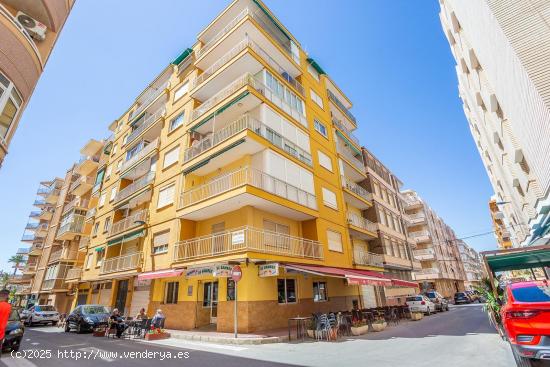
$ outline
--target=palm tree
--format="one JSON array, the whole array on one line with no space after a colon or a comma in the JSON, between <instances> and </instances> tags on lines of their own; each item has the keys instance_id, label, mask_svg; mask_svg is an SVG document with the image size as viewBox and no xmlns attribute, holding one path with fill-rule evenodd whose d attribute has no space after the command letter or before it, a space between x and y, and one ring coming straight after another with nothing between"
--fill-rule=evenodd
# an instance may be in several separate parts
<instances>
[{"instance_id":1,"label":"palm tree","mask_svg":"<svg viewBox=\"0 0 550 367\"><path fill-rule=\"evenodd\" d=\"M0 289L5 289L9 280L9 275L7 272L1 271L0 272Z\"/></svg>"},{"instance_id":2,"label":"palm tree","mask_svg":"<svg viewBox=\"0 0 550 367\"><path fill-rule=\"evenodd\" d=\"M8 261L9 263L13 263L14 265L14 270L13 275L15 275L18 269L20 264L25 262L25 259L23 255L17 254L12 256L11 256L9 260Z\"/></svg>"}]
</instances>

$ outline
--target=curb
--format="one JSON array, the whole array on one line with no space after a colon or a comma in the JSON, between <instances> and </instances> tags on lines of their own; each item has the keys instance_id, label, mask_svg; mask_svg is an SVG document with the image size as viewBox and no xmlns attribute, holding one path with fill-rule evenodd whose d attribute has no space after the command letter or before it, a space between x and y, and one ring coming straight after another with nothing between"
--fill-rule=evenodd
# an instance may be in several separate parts
<instances>
[{"instance_id":1,"label":"curb","mask_svg":"<svg viewBox=\"0 0 550 367\"><path fill-rule=\"evenodd\" d=\"M203 335L173 334L171 336L172 339L176 339L196 341L207 342L221 344L244 345L253 345L268 344L279 343L283 342L289 338L287 337L275 337L253 338L236 338L216 337Z\"/></svg>"}]
</instances>

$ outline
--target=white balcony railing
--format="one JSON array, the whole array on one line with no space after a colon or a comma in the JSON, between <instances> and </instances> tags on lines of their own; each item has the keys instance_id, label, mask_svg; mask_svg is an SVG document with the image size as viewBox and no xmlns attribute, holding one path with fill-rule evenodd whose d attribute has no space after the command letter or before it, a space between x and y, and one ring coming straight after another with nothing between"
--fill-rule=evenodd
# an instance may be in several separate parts
<instances>
[{"instance_id":1,"label":"white balcony railing","mask_svg":"<svg viewBox=\"0 0 550 367\"><path fill-rule=\"evenodd\" d=\"M160 140L161 139L157 138L151 142L147 145L142 148L139 152L135 153L132 157L122 163L120 171L123 172L130 168L141 160L146 157L158 148Z\"/></svg>"},{"instance_id":2,"label":"white balcony railing","mask_svg":"<svg viewBox=\"0 0 550 367\"><path fill-rule=\"evenodd\" d=\"M343 189L344 188L369 201L372 201L372 194L366 190L366 189L354 182L350 180L346 177L345 176L341 176Z\"/></svg>"},{"instance_id":3,"label":"white balcony railing","mask_svg":"<svg viewBox=\"0 0 550 367\"><path fill-rule=\"evenodd\" d=\"M124 232L132 228L141 226L146 221L147 217L147 210L141 210L123 219L112 224L111 228L109 232L109 236L113 236L120 233Z\"/></svg>"},{"instance_id":4,"label":"white balcony railing","mask_svg":"<svg viewBox=\"0 0 550 367\"><path fill-rule=\"evenodd\" d=\"M426 216L423 214L417 213L419 214L410 214L409 217L411 224L418 223L422 222L426 220Z\"/></svg>"},{"instance_id":5,"label":"white balcony railing","mask_svg":"<svg viewBox=\"0 0 550 367\"><path fill-rule=\"evenodd\" d=\"M177 243L174 249L173 258L173 262L204 258L214 257L220 255L250 251L268 254L273 254L293 257L323 260L323 245L316 241L307 239L269 231L252 227L246 226L214 234L208 235L187 240Z\"/></svg>"},{"instance_id":6,"label":"white balcony railing","mask_svg":"<svg viewBox=\"0 0 550 367\"><path fill-rule=\"evenodd\" d=\"M83 184L93 185L95 182L95 177L89 176L81 176L72 183L69 191L73 191L78 187Z\"/></svg>"},{"instance_id":7,"label":"white balcony railing","mask_svg":"<svg viewBox=\"0 0 550 367\"><path fill-rule=\"evenodd\" d=\"M346 127L345 124L333 117L332 120L333 124L340 130L346 134L351 140L359 146L361 146L359 139L351 132L351 130Z\"/></svg>"},{"instance_id":8,"label":"white balcony railing","mask_svg":"<svg viewBox=\"0 0 550 367\"><path fill-rule=\"evenodd\" d=\"M168 80L156 89L152 87L145 93L138 98L143 101L137 109L132 112L132 118L138 116L160 95L166 91L170 84Z\"/></svg>"},{"instance_id":9,"label":"white balcony railing","mask_svg":"<svg viewBox=\"0 0 550 367\"><path fill-rule=\"evenodd\" d=\"M89 205L89 200L87 199L82 199L82 198L78 196L66 204L65 205L63 209L63 213L65 213L75 208L82 208L86 209Z\"/></svg>"},{"instance_id":10,"label":"white balcony railing","mask_svg":"<svg viewBox=\"0 0 550 367\"><path fill-rule=\"evenodd\" d=\"M248 115L244 115L235 121L205 138L198 141L184 152L184 163L187 162L224 141L234 136L247 129L261 136L296 158L309 165L312 165L311 154L301 148L270 128L270 127Z\"/></svg>"},{"instance_id":11,"label":"white balcony railing","mask_svg":"<svg viewBox=\"0 0 550 367\"><path fill-rule=\"evenodd\" d=\"M79 280L82 274L82 268L78 267L75 267L68 270L65 279L68 280Z\"/></svg>"},{"instance_id":12,"label":"white balcony railing","mask_svg":"<svg viewBox=\"0 0 550 367\"><path fill-rule=\"evenodd\" d=\"M95 208L97 207L94 207L90 209L86 212L85 220L89 220L95 217L97 209Z\"/></svg>"},{"instance_id":13,"label":"white balcony railing","mask_svg":"<svg viewBox=\"0 0 550 367\"><path fill-rule=\"evenodd\" d=\"M44 280L42 284L42 289L44 290L59 289L65 289L69 287L65 284L65 278L58 278L56 279L48 279Z\"/></svg>"},{"instance_id":14,"label":"white balcony railing","mask_svg":"<svg viewBox=\"0 0 550 367\"><path fill-rule=\"evenodd\" d=\"M249 167L245 167L226 174L214 180L182 193L180 199L180 208L189 206L246 185L250 185L270 193L313 209L317 209L317 204L315 195L272 176L257 169Z\"/></svg>"},{"instance_id":15,"label":"white balcony railing","mask_svg":"<svg viewBox=\"0 0 550 367\"><path fill-rule=\"evenodd\" d=\"M432 249L419 249L413 251L413 254L416 259L421 260L430 259L435 258L435 251Z\"/></svg>"},{"instance_id":16,"label":"white balcony railing","mask_svg":"<svg viewBox=\"0 0 550 367\"><path fill-rule=\"evenodd\" d=\"M344 156L348 162L349 162L356 168L360 171L364 173L365 169L362 159L357 156L352 150L349 146L346 145L342 142L337 140L336 144L337 150L337 152Z\"/></svg>"},{"instance_id":17,"label":"white balcony railing","mask_svg":"<svg viewBox=\"0 0 550 367\"><path fill-rule=\"evenodd\" d=\"M141 265L142 255L142 251L133 253L121 256L105 259L102 264L101 269L101 274L110 273L124 271L133 270L137 268Z\"/></svg>"},{"instance_id":18,"label":"white balcony railing","mask_svg":"<svg viewBox=\"0 0 550 367\"><path fill-rule=\"evenodd\" d=\"M161 107L155 112L149 116L134 130L128 136L126 140L126 144L131 144L139 135L150 127L164 115L166 111L165 107Z\"/></svg>"},{"instance_id":19,"label":"white balcony railing","mask_svg":"<svg viewBox=\"0 0 550 367\"><path fill-rule=\"evenodd\" d=\"M423 268L414 272L416 273L414 274L421 275L429 276L432 275L438 275L441 273L440 269L436 268Z\"/></svg>"},{"instance_id":20,"label":"white balcony railing","mask_svg":"<svg viewBox=\"0 0 550 367\"><path fill-rule=\"evenodd\" d=\"M82 233L83 228L85 220L85 216L82 215L72 214L70 219L65 220L58 230L57 238L66 233Z\"/></svg>"},{"instance_id":21,"label":"white balcony railing","mask_svg":"<svg viewBox=\"0 0 550 367\"><path fill-rule=\"evenodd\" d=\"M355 124L357 124L356 118L355 117L345 106L339 99L336 95L334 95L331 91L327 89L327 93L330 101L331 101L338 106L343 113Z\"/></svg>"},{"instance_id":22,"label":"white balcony railing","mask_svg":"<svg viewBox=\"0 0 550 367\"><path fill-rule=\"evenodd\" d=\"M155 178L155 172L151 171L130 184L116 194L114 202L117 202L121 201L129 197L140 190L144 188L153 182Z\"/></svg>"},{"instance_id":23,"label":"white balcony railing","mask_svg":"<svg viewBox=\"0 0 550 367\"><path fill-rule=\"evenodd\" d=\"M417 231L409 232L409 237L413 238L414 239L420 239L427 238L431 235L430 234L428 231L424 230L425 231Z\"/></svg>"},{"instance_id":24,"label":"white balcony railing","mask_svg":"<svg viewBox=\"0 0 550 367\"><path fill-rule=\"evenodd\" d=\"M79 242L79 250L85 249L89 246L90 240L91 239L87 236L82 236Z\"/></svg>"},{"instance_id":25,"label":"white balcony railing","mask_svg":"<svg viewBox=\"0 0 550 367\"><path fill-rule=\"evenodd\" d=\"M374 266L383 267L384 263L384 259L383 255L372 253L367 251L362 248L354 246L354 260L355 264L359 265Z\"/></svg>"},{"instance_id":26,"label":"white balcony railing","mask_svg":"<svg viewBox=\"0 0 550 367\"><path fill-rule=\"evenodd\" d=\"M351 212L347 212L347 219L349 224L362 229L368 231L376 233L377 232L377 228L376 224L361 216L355 213Z\"/></svg>"}]
</instances>

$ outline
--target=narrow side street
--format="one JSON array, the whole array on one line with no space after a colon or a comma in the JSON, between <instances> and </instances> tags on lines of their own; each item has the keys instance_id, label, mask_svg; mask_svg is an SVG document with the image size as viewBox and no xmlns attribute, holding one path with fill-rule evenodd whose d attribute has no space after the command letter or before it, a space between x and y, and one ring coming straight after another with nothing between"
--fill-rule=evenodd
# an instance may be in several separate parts
<instances>
[{"instance_id":1,"label":"narrow side street","mask_svg":"<svg viewBox=\"0 0 550 367\"><path fill-rule=\"evenodd\" d=\"M1 361L6 366L48 366L62 367L75 365L75 359L58 357L58 351L89 352L91 357L77 361L80 366L106 366L114 363L118 366L150 366L153 359L122 357L125 352L162 352L166 358L168 351L172 358L161 360L161 354L157 354L154 362L166 366L251 366L303 365L308 366L363 365L367 364L378 367L407 365L413 360L415 366L429 366L440 365L443 359L446 366L472 365L477 366L514 367L514 362L508 345L500 339L489 324L480 304L452 306L449 312L435 314L417 322L407 321L379 333L372 333L356 338L344 338L337 342L298 342L274 344L237 346L212 344L171 339L157 342L149 342L96 338L88 334L67 334L56 328L38 327L27 329L22 351L35 350L40 351L51 350L52 359L27 358L16 360L5 354ZM176 358L177 352L189 352L189 358ZM119 356L105 356L105 352L117 352Z\"/></svg>"}]
</instances>

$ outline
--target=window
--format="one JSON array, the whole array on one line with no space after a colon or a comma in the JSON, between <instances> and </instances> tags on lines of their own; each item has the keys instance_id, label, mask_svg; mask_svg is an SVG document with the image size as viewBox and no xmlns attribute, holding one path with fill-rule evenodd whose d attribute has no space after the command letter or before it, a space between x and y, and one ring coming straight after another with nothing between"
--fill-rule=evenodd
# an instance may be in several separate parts
<instances>
[{"instance_id":1,"label":"window","mask_svg":"<svg viewBox=\"0 0 550 367\"><path fill-rule=\"evenodd\" d=\"M296 295L296 285L294 279L278 279L277 282L278 299L278 303L281 304L296 303L297 300Z\"/></svg>"},{"instance_id":2,"label":"window","mask_svg":"<svg viewBox=\"0 0 550 367\"><path fill-rule=\"evenodd\" d=\"M321 97L312 89L310 89L310 96L313 101L319 106L322 108L323 108L323 102Z\"/></svg>"},{"instance_id":3,"label":"window","mask_svg":"<svg viewBox=\"0 0 550 367\"><path fill-rule=\"evenodd\" d=\"M85 267L86 269L90 269L92 261L92 254L88 254L86 261Z\"/></svg>"},{"instance_id":4,"label":"window","mask_svg":"<svg viewBox=\"0 0 550 367\"><path fill-rule=\"evenodd\" d=\"M106 175L105 173L106 179L110 178L112 171L112 166L108 166L106 170Z\"/></svg>"},{"instance_id":5,"label":"window","mask_svg":"<svg viewBox=\"0 0 550 367\"><path fill-rule=\"evenodd\" d=\"M102 264L104 258L105 252L105 248L101 248L101 249L95 251L96 253L96 267L100 267Z\"/></svg>"},{"instance_id":6,"label":"window","mask_svg":"<svg viewBox=\"0 0 550 367\"><path fill-rule=\"evenodd\" d=\"M114 186L111 190L111 192L109 202L111 202L115 199L117 192L117 188L115 187Z\"/></svg>"},{"instance_id":7,"label":"window","mask_svg":"<svg viewBox=\"0 0 550 367\"><path fill-rule=\"evenodd\" d=\"M229 278L227 280L227 301L234 301L235 299L235 281Z\"/></svg>"},{"instance_id":8,"label":"window","mask_svg":"<svg viewBox=\"0 0 550 367\"><path fill-rule=\"evenodd\" d=\"M123 163L123 160L122 159L117 162L117 167L116 171L119 172Z\"/></svg>"},{"instance_id":9,"label":"window","mask_svg":"<svg viewBox=\"0 0 550 367\"><path fill-rule=\"evenodd\" d=\"M174 199L175 189L175 185L173 184L160 190L158 199L157 208L157 209L162 208L173 203Z\"/></svg>"},{"instance_id":10,"label":"window","mask_svg":"<svg viewBox=\"0 0 550 367\"><path fill-rule=\"evenodd\" d=\"M290 240L289 236L290 234L290 230L289 226L281 224L268 220L263 220L263 226L266 231L264 237L265 245L271 247L275 247L280 250L283 249L290 249Z\"/></svg>"},{"instance_id":11,"label":"window","mask_svg":"<svg viewBox=\"0 0 550 367\"><path fill-rule=\"evenodd\" d=\"M16 118L18 112L23 102L13 83L12 83L0 72L0 142L6 138L12 124Z\"/></svg>"},{"instance_id":12,"label":"window","mask_svg":"<svg viewBox=\"0 0 550 367\"><path fill-rule=\"evenodd\" d=\"M308 66L307 69L310 75L318 82L320 81L320 76L316 69L310 64L308 62Z\"/></svg>"},{"instance_id":13,"label":"window","mask_svg":"<svg viewBox=\"0 0 550 367\"><path fill-rule=\"evenodd\" d=\"M166 168L177 162L178 162L179 156L179 151L180 147L178 146L164 154L164 157L163 168Z\"/></svg>"},{"instance_id":14,"label":"window","mask_svg":"<svg viewBox=\"0 0 550 367\"><path fill-rule=\"evenodd\" d=\"M129 134L125 134L127 135L124 135L122 145L124 146L127 142L127 141Z\"/></svg>"},{"instance_id":15,"label":"window","mask_svg":"<svg viewBox=\"0 0 550 367\"><path fill-rule=\"evenodd\" d=\"M336 198L336 194L332 191L323 187L322 190L323 201L324 205L332 208L337 210L338 208L337 200Z\"/></svg>"},{"instance_id":16,"label":"window","mask_svg":"<svg viewBox=\"0 0 550 367\"><path fill-rule=\"evenodd\" d=\"M104 223L103 233L105 233L109 231L111 223L111 217L107 217Z\"/></svg>"},{"instance_id":17,"label":"window","mask_svg":"<svg viewBox=\"0 0 550 367\"><path fill-rule=\"evenodd\" d=\"M106 195L107 194L103 193L100 195L99 202L99 207L102 207L104 204L106 199Z\"/></svg>"},{"instance_id":18,"label":"window","mask_svg":"<svg viewBox=\"0 0 550 367\"><path fill-rule=\"evenodd\" d=\"M205 284L204 282L203 297L203 307L215 307L217 306L218 296L218 282L206 282Z\"/></svg>"},{"instance_id":19,"label":"window","mask_svg":"<svg viewBox=\"0 0 550 367\"><path fill-rule=\"evenodd\" d=\"M164 303L167 304L177 304L178 300L179 282L167 282L165 285L165 292Z\"/></svg>"},{"instance_id":20,"label":"window","mask_svg":"<svg viewBox=\"0 0 550 367\"><path fill-rule=\"evenodd\" d=\"M169 130L170 131L172 131L178 127L183 124L185 112L182 112L173 119L170 121Z\"/></svg>"},{"instance_id":21,"label":"window","mask_svg":"<svg viewBox=\"0 0 550 367\"><path fill-rule=\"evenodd\" d=\"M176 90L174 94L174 101L176 101L180 99L181 97L187 93L189 88L189 84L188 81L185 81L183 85Z\"/></svg>"},{"instance_id":22,"label":"window","mask_svg":"<svg viewBox=\"0 0 550 367\"><path fill-rule=\"evenodd\" d=\"M168 231L158 233L154 234L153 239L153 254L159 254L166 253L168 252L169 236L170 232Z\"/></svg>"},{"instance_id":23,"label":"window","mask_svg":"<svg viewBox=\"0 0 550 367\"><path fill-rule=\"evenodd\" d=\"M116 154L117 148L117 144L114 144L112 150L112 155L114 156Z\"/></svg>"},{"instance_id":24,"label":"window","mask_svg":"<svg viewBox=\"0 0 550 367\"><path fill-rule=\"evenodd\" d=\"M93 236L97 235L97 234L99 227L100 223L99 221L95 223L93 229L92 234Z\"/></svg>"},{"instance_id":25,"label":"window","mask_svg":"<svg viewBox=\"0 0 550 367\"><path fill-rule=\"evenodd\" d=\"M314 129L326 138L328 138L328 132L326 126L322 123L315 119L314 122Z\"/></svg>"},{"instance_id":26,"label":"window","mask_svg":"<svg viewBox=\"0 0 550 367\"><path fill-rule=\"evenodd\" d=\"M340 232L333 231L331 230L327 230L327 235L328 249L331 251L343 252L342 240L342 236Z\"/></svg>"},{"instance_id":27,"label":"window","mask_svg":"<svg viewBox=\"0 0 550 367\"><path fill-rule=\"evenodd\" d=\"M329 156L325 154L321 151L319 149L318 154L319 164L323 167L331 172L333 172L332 161Z\"/></svg>"},{"instance_id":28,"label":"window","mask_svg":"<svg viewBox=\"0 0 550 367\"><path fill-rule=\"evenodd\" d=\"M319 302L326 301L328 300L327 296L326 287L326 282L313 282L313 298L314 302Z\"/></svg>"}]
</instances>

